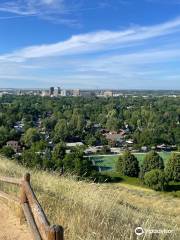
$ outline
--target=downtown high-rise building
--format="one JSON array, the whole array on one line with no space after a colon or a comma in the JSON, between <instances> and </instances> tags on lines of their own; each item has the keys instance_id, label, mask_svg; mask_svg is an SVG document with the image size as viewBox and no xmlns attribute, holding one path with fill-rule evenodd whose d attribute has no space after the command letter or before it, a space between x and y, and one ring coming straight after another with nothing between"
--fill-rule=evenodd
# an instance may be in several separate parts
<instances>
[{"instance_id":1,"label":"downtown high-rise building","mask_svg":"<svg viewBox=\"0 0 180 240\"><path fill-rule=\"evenodd\" d=\"M49 91L49 95L52 96L54 95L54 87L50 87Z\"/></svg>"}]
</instances>

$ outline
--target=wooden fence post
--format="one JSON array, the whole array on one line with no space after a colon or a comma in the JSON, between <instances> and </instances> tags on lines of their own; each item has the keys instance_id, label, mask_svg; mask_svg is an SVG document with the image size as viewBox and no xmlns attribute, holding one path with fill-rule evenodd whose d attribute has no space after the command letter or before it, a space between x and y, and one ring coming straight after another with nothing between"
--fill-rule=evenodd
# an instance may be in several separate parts
<instances>
[{"instance_id":1,"label":"wooden fence post","mask_svg":"<svg viewBox=\"0 0 180 240\"><path fill-rule=\"evenodd\" d=\"M28 203L28 201L24 187L24 182L30 182L30 174L28 173L27 172L24 176L24 177L21 183L21 187L20 198L20 205L21 203L20 210L20 224L24 224L26 220L22 206L24 203Z\"/></svg>"},{"instance_id":2,"label":"wooden fence post","mask_svg":"<svg viewBox=\"0 0 180 240\"><path fill-rule=\"evenodd\" d=\"M56 235L55 230L55 226L54 225L50 227L48 231L47 238L48 236L48 240L56 240L56 236L55 233Z\"/></svg>"},{"instance_id":3,"label":"wooden fence post","mask_svg":"<svg viewBox=\"0 0 180 240\"><path fill-rule=\"evenodd\" d=\"M6 177L0 177L0 181L13 184L20 186L20 198L19 200L14 197L11 196L2 192L2 194L0 191L0 196L4 197L2 198L10 199L14 201L20 202L20 224L24 224L27 219L28 225L29 225L32 232L32 234L34 238L32 239L41 240L39 239L48 240L64 240L64 232L62 227L58 225L56 225L50 226L47 218L41 206L38 201L36 196L30 184L30 174L26 172L23 179L17 179Z\"/></svg>"},{"instance_id":4,"label":"wooden fence post","mask_svg":"<svg viewBox=\"0 0 180 240\"><path fill-rule=\"evenodd\" d=\"M62 227L58 225L56 225L55 228L56 236L56 240L64 240L64 231Z\"/></svg>"},{"instance_id":5,"label":"wooden fence post","mask_svg":"<svg viewBox=\"0 0 180 240\"><path fill-rule=\"evenodd\" d=\"M64 236L63 229L61 226L57 225L54 225L50 227L48 233L48 240L64 240Z\"/></svg>"}]
</instances>

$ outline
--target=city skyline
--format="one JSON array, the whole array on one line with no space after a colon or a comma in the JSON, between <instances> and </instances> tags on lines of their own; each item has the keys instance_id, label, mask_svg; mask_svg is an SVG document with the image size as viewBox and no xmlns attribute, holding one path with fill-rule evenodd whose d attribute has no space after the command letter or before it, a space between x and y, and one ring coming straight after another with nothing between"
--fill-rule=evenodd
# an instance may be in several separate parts
<instances>
[{"instance_id":1,"label":"city skyline","mask_svg":"<svg viewBox=\"0 0 180 240\"><path fill-rule=\"evenodd\" d=\"M16 1L2 0L0 4L0 25L1 29L0 50L0 88L47 88L51 86L63 86L63 88L84 89L148 89L153 90L180 89L180 71L179 67L180 61L180 16L179 12L180 8L180 1L173 1L141 0L138 3L131 0L101 1L83 1L45 0L36 1L32 0L20 0Z\"/></svg>"}]
</instances>

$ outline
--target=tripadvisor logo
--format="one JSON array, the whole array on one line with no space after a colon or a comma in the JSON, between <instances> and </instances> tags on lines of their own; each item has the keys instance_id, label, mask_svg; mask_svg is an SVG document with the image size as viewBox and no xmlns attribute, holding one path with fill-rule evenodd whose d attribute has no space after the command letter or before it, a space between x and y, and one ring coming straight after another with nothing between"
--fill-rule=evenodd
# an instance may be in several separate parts
<instances>
[{"instance_id":1,"label":"tripadvisor logo","mask_svg":"<svg viewBox=\"0 0 180 240\"><path fill-rule=\"evenodd\" d=\"M141 227L137 227L135 230L135 234L138 236L140 236L144 234L145 233L143 228Z\"/></svg>"},{"instance_id":2,"label":"tripadvisor logo","mask_svg":"<svg viewBox=\"0 0 180 240\"><path fill-rule=\"evenodd\" d=\"M173 232L173 230L159 229L160 230L156 229L145 229L145 230L141 227L136 227L135 230L135 234L138 236L140 236L146 233L151 234L155 233L156 234L169 234Z\"/></svg>"}]
</instances>

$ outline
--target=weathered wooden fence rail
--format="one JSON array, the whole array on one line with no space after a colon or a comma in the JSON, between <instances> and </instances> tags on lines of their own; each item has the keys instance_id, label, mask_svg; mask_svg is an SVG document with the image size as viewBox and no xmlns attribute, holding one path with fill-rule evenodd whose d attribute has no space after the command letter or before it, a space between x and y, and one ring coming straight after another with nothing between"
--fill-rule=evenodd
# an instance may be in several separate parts
<instances>
[{"instance_id":1,"label":"weathered wooden fence rail","mask_svg":"<svg viewBox=\"0 0 180 240\"><path fill-rule=\"evenodd\" d=\"M8 200L18 202L20 203L20 218L21 224L25 218L31 230L32 235L34 240L62 240L64 239L63 234L63 229L61 226L57 225L50 225L50 224L39 202L38 201L36 196L30 183L30 173L26 173L23 179L19 179L6 177L1 177L0 175L0 181L3 182L16 185L20 187L20 197L19 199L8 194L0 191L0 197L1 197Z\"/></svg>"}]
</instances>

